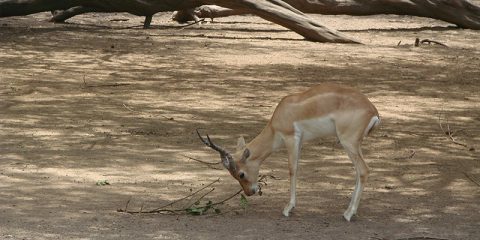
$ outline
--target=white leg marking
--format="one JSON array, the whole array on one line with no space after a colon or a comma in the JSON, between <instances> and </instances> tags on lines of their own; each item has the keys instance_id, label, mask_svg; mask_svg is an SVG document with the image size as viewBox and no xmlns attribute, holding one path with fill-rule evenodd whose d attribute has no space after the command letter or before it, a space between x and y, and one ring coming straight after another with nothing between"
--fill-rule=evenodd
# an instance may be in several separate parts
<instances>
[{"instance_id":1,"label":"white leg marking","mask_svg":"<svg viewBox=\"0 0 480 240\"><path fill-rule=\"evenodd\" d=\"M288 217L291 211L296 205L296 180L298 165L298 160L300 156L301 147L302 141L302 135L300 131L297 131L293 137L285 137L285 144L287 148L289 155L289 160L290 182L290 201L286 206L283 211L284 216Z\"/></svg>"},{"instance_id":2,"label":"white leg marking","mask_svg":"<svg viewBox=\"0 0 480 240\"><path fill-rule=\"evenodd\" d=\"M355 166L356 174L356 182L354 190L352 194L352 198L348 208L347 209L344 214L344 218L348 221L350 221L352 217L356 214L364 187L364 185L368 177L368 168L364 161L359 147L356 147L346 144L345 143L344 147L347 152L349 157Z\"/></svg>"}]
</instances>

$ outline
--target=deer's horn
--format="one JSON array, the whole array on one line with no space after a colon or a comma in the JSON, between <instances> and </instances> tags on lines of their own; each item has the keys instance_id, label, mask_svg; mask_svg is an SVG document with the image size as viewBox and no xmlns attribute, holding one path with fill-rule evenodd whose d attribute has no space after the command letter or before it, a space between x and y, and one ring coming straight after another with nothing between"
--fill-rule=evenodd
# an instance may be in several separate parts
<instances>
[{"instance_id":1,"label":"deer's horn","mask_svg":"<svg viewBox=\"0 0 480 240\"><path fill-rule=\"evenodd\" d=\"M207 135L207 139L203 138L199 132L197 128L196 130L197 134L202 142L207 146L220 153L220 156L222 160L223 165L229 170L232 168L232 158L231 156L226 150L212 142L212 141L207 133L206 137Z\"/></svg>"},{"instance_id":2,"label":"deer's horn","mask_svg":"<svg viewBox=\"0 0 480 240\"><path fill-rule=\"evenodd\" d=\"M207 139L204 139L199 132L198 129L196 130L197 134L202 142L209 147L215 150L221 154L224 155L228 154L228 152L219 146L214 143L213 143L208 134L206 135L207 137Z\"/></svg>"}]
</instances>

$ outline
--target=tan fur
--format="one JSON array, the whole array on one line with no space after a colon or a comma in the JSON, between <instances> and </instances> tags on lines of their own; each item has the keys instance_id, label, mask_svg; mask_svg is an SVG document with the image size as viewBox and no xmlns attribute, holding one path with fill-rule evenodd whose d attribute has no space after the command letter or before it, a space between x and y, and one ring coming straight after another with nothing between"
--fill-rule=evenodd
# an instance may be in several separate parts
<instances>
[{"instance_id":1,"label":"tan fur","mask_svg":"<svg viewBox=\"0 0 480 240\"><path fill-rule=\"evenodd\" d=\"M320 84L304 92L290 95L283 98L276 108L269 122L259 135L246 145L240 140L237 152L232 155L236 165L236 172L231 174L239 181L246 195L251 195L255 193L257 184L257 179L260 165L274 150L283 145L287 147L289 154L289 165L291 180L291 199L283 214L287 216L295 204L296 175L301 146L306 137L312 138L336 135L344 147L350 158L355 165L357 172L357 184L349 207L344 215L348 221L356 212L363 185L368 175L368 169L363 159L360 148L363 137L379 123L378 111L365 95L354 89L334 84ZM246 160L241 160L245 149L249 149L250 155ZM240 173L244 173L246 177L242 179L238 178ZM318 123L323 125L314 125Z\"/></svg>"}]
</instances>

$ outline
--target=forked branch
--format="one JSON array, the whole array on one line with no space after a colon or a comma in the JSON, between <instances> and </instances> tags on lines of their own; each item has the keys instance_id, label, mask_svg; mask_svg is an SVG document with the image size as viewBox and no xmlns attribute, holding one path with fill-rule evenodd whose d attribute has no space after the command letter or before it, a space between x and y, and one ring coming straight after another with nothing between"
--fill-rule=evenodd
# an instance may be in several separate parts
<instances>
[{"instance_id":1,"label":"forked branch","mask_svg":"<svg viewBox=\"0 0 480 240\"><path fill-rule=\"evenodd\" d=\"M209 202L203 205L198 203L215 190L215 188L211 188L211 189L205 192L206 189L219 182L221 179L217 179L188 195L178 199L156 208L149 210L143 210L143 204L139 210L129 210L128 207L130 203L131 199L128 200L126 204L124 209L118 209L117 212L120 212L132 214L169 214L190 213L199 213L201 214L205 212L209 209L222 204L230 200L241 193L242 190L238 190L238 191L223 199L216 202ZM189 203L186 207L178 208L172 208L172 206L176 204L188 200L194 203ZM198 210L200 209L202 210L195 212L191 210Z\"/></svg>"},{"instance_id":2,"label":"forked branch","mask_svg":"<svg viewBox=\"0 0 480 240\"><path fill-rule=\"evenodd\" d=\"M450 125L448 122L448 118L446 118L446 129L444 128L442 122L440 114L439 117L439 126L442 132L450 139L452 143L468 148L470 147L466 144L461 142L459 142L454 138L454 134L459 132L463 130L461 130L455 131L451 130ZM470 148L469 150L473 149L474 148Z\"/></svg>"}]
</instances>

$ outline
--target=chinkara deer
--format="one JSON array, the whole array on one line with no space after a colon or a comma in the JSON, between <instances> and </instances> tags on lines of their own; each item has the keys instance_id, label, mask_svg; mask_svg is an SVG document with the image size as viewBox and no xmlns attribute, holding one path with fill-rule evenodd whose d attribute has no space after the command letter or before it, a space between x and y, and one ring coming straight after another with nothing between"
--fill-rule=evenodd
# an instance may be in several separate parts
<instances>
[{"instance_id":1,"label":"chinkara deer","mask_svg":"<svg viewBox=\"0 0 480 240\"><path fill-rule=\"evenodd\" d=\"M280 101L266 127L250 142L246 145L243 136L239 138L236 152L232 154L214 143L207 134L206 139L196 132L204 144L220 153L221 160L224 166L234 178L238 180L245 194L249 196L259 192L260 188L258 182L259 168L263 161L274 151L283 145L287 148L290 180L290 200L283 211L283 215L288 216L296 204L296 189L297 169L302 143L319 137L336 136L355 166L356 174L356 183L349 206L343 216L348 222L356 214L363 189L368 177L368 168L363 158L360 146L362 141L380 122L380 118L376 108L365 95L354 89L334 84L320 84L304 92L287 96Z\"/></svg>"}]
</instances>

